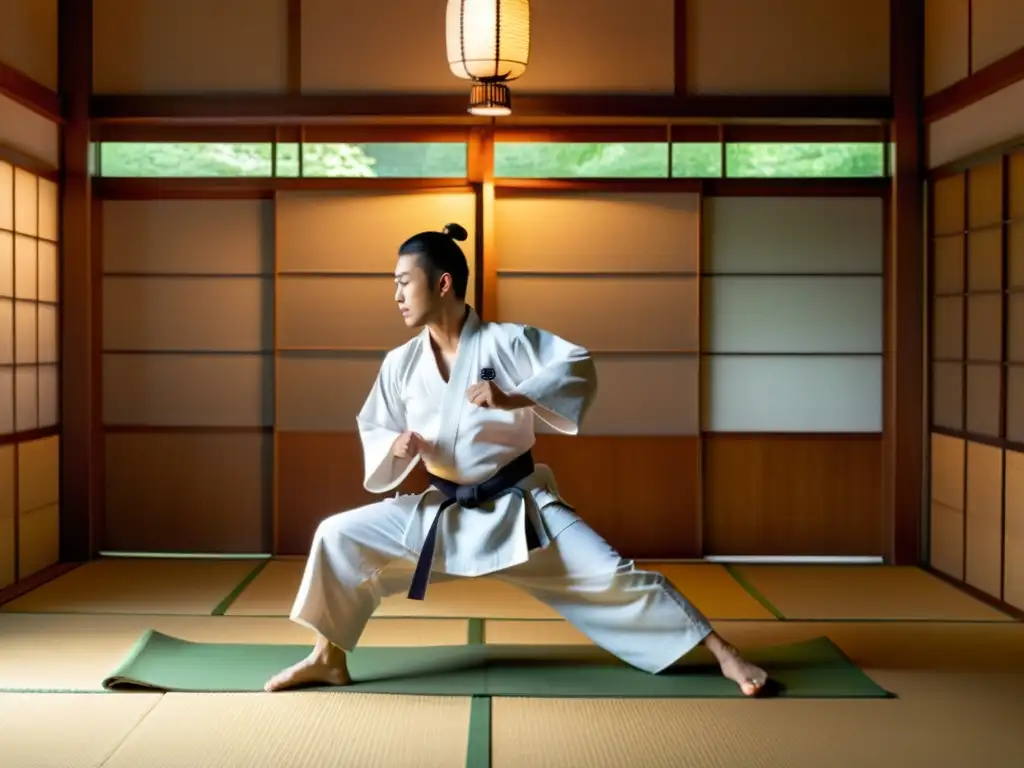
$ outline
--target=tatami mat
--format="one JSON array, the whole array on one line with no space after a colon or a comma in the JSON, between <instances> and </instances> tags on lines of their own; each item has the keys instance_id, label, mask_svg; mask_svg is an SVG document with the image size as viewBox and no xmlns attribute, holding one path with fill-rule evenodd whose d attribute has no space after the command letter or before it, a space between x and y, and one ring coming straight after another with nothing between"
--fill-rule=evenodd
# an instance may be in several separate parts
<instances>
[{"instance_id":1,"label":"tatami mat","mask_svg":"<svg viewBox=\"0 0 1024 768\"><path fill-rule=\"evenodd\" d=\"M788 619L859 619L1011 621L1010 617L973 598L957 588L918 568L894 566L789 566L754 565L735 567L736 573L758 591Z\"/></svg>"},{"instance_id":2,"label":"tatami mat","mask_svg":"<svg viewBox=\"0 0 1024 768\"><path fill-rule=\"evenodd\" d=\"M716 631L741 649L753 647L806 641L823 635L829 637L861 668L957 672L1024 672L1024 623L955 623L885 622L848 623L838 622L765 622L723 621L714 623ZM484 633L485 642L491 644L525 644L529 645L590 644L589 639L565 621L526 622L493 620L485 622Z\"/></svg>"},{"instance_id":3,"label":"tatami mat","mask_svg":"<svg viewBox=\"0 0 1024 768\"><path fill-rule=\"evenodd\" d=\"M156 613L191 615L209 615L261 562L252 560L155 559L108 558L89 562L1 607L2 612Z\"/></svg>"},{"instance_id":4,"label":"tatami mat","mask_svg":"<svg viewBox=\"0 0 1024 768\"><path fill-rule=\"evenodd\" d=\"M143 694L120 696L99 696L72 694L45 694L33 695L0 693L0 764L5 768L99 768L118 746L161 700L159 694ZM155 765L154 755L138 765Z\"/></svg>"},{"instance_id":5,"label":"tatami mat","mask_svg":"<svg viewBox=\"0 0 1024 768\"><path fill-rule=\"evenodd\" d=\"M465 768L469 728L470 702L469 698L346 694L287 693L271 695L191 694L167 694L114 753L103 768L137 768L157 765L161 768L280 768L287 766L330 766L334 768Z\"/></svg>"},{"instance_id":6,"label":"tatami mat","mask_svg":"<svg viewBox=\"0 0 1024 768\"><path fill-rule=\"evenodd\" d=\"M760 603L722 566L715 564L644 563L637 565L646 570L654 570L664 574L702 613L713 619L774 619L773 614Z\"/></svg>"},{"instance_id":7,"label":"tatami mat","mask_svg":"<svg viewBox=\"0 0 1024 768\"><path fill-rule=\"evenodd\" d=\"M474 579L440 580L431 583L424 601L409 600L403 592L384 599L374 615L380 617L398 617L551 618L558 618L558 614L523 591L494 579L483 577ZM303 561L273 561L254 579L228 609L227 614L235 616L253 615L285 616L289 613L299 586L304 565Z\"/></svg>"},{"instance_id":8,"label":"tatami mat","mask_svg":"<svg viewBox=\"0 0 1024 768\"><path fill-rule=\"evenodd\" d=\"M619 768L626 765L648 768L784 767L793 768L903 766L987 766L991 768L1014 768L1024 764L1022 675L931 675L891 672L881 683L898 691L899 699L866 701L623 700L494 699L493 703L492 768L577 768Z\"/></svg>"},{"instance_id":9,"label":"tatami mat","mask_svg":"<svg viewBox=\"0 0 1024 768\"><path fill-rule=\"evenodd\" d=\"M310 631L284 618L118 615L101 616L38 614L0 614L0 689L101 691L103 678L120 665L143 631L150 629L191 641L232 643L288 644L312 644L313 636ZM468 620L371 619L361 640L363 646L460 645L467 643Z\"/></svg>"}]
</instances>

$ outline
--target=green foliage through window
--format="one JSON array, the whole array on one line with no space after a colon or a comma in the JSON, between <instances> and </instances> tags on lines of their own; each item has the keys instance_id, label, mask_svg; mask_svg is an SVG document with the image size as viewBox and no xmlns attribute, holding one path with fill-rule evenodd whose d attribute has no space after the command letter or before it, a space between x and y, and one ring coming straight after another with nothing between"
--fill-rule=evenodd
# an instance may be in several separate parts
<instances>
[{"instance_id":1,"label":"green foliage through window","mask_svg":"<svg viewBox=\"0 0 1024 768\"><path fill-rule=\"evenodd\" d=\"M495 178L614 178L631 179L684 178L825 178L881 177L885 174L884 143L728 143L723 158L721 143L680 142L672 144L670 167L668 145L662 142L583 143L579 142L497 142L494 151ZM276 169L273 143L155 142L104 142L98 146L99 172L104 177L166 178L175 177L215 178L272 177L340 178L466 178L468 171L466 142L342 143L284 143L276 145Z\"/></svg>"},{"instance_id":2,"label":"green foliage through window","mask_svg":"<svg viewBox=\"0 0 1024 768\"><path fill-rule=\"evenodd\" d=\"M731 177L760 178L841 178L882 177L885 172L884 155L885 143L849 143L829 142L825 143L727 143L726 148L726 176Z\"/></svg>"},{"instance_id":3,"label":"green foliage through window","mask_svg":"<svg viewBox=\"0 0 1024 768\"><path fill-rule=\"evenodd\" d=\"M408 143L306 143L302 145L302 176L318 178L328 177L429 178L466 178L468 171L467 143L463 142ZM298 144L281 144L278 149L279 175L298 175Z\"/></svg>"},{"instance_id":4,"label":"green foliage through window","mask_svg":"<svg viewBox=\"0 0 1024 768\"><path fill-rule=\"evenodd\" d=\"M100 146L100 174L105 177L170 178L179 177L272 177L272 143L219 143L197 142L178 143L164 142L103 142Z\"/></svg>"},{"instance_id":5,"label":"green foliage through window","mask_svg":"<svg viewBox=\"0 0 1024 768\"><path fill-rule=\"evenodd\" d=\"M666 143L581 143L559 142L496 142L494 150L494 174L496 178L667 178L669 161Z\"/></svg>"}]
</instances>

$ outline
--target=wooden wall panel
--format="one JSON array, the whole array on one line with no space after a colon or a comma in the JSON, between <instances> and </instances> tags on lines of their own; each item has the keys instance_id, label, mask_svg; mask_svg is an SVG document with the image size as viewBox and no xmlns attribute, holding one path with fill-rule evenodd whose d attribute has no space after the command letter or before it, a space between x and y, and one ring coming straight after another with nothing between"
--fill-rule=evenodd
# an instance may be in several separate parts
<instances>
[{"instance_id":1,"label":"wooden wall panel","mask_svg":"<svg viewBox=\"0 0 1024 768\"><path fill-rule=\"evenodd\" d=\"M944 174L929 181L931 246L930 251L930 372L932 381L930 531L930 565L987 597L1019 609L1024 599L1020 569L1022 458L1019 448L1024 439L1024 335L1024 307L1017 292L1024 278L1014 255L1015 206L1021 204L1020 154L991 153L954 174Z\"/></svg>"},{"instance_id":2,"label":"wooden wall panel","mask_svg":"<svg viewBox=\"0 0 1024 768\"><path fill-rule=\"evenodd\" d=\"M1024 123L1024 81L1019 81L954 113L928 124L928 168L937 168L993 147L1015 141L1021 134Z\"/></svg>"},{"instance_id":3,"label":"wooden wall panel","mask_svg":"<svg viewBox=\"0 0 1024 768\"><path fill-rule=\"evenodd\" d=\"M15 445L0 445L0 590L10 585L16 580L17 572L15 554L17 544L16 540L15 517L17 510L16 475L15 454L17 449Z\"/></svg>"},{"instance_id":4,"label":"wooden wall panel","mask_svg":"<svg viewBox=\"0 0 1024 768\"><path fill-rule=\"evenodd\" d=\"M104 201L102 244L104 269L103 414L105 428L106 498L102 545L105 550L207 552L261 552L270 549L272 440L267 433L274 419L273 320L273 213L271 204L257 200L194 200Z\"/></svg>"},{"instance_id":5,"label":"wooden wall panel","mask_svg":"<svg viewBox=\"0 0 1024 768\"><path fill-rule=\"evenodd\" d=\"M1004 563L1003 585L1004 593L1003 599L1012 606L1024 611L1024 453L1013 451L1007 451L1005 457L1005 533L1003 559Z\"/></svg>"},{"instance_id":6,"label":"wooden wall panel","mask_svg":"<svg viewBox=\"0 0 1024 768\"><path fill-rule=\"evenodd\" d=\"M364 190L360 192L282 192L276 198L276 216L278 267L284 273L304 271L339 273L391 274L395 268L398 248L407 238L420 231L440 230L448 223L459 223L467 229L468 239L460 244L470 262L471 284L474 270L472 256L476 249L475 198L471 191L425 193Z\"/></svg>"},{"instance_id":7,"label":"wooden wall panel","mask_svg":"<svg viewBox=\"0 0 1024 768\"><path fill-rule=\"evenodd\" d=\"M0 61L14 68L53 91L57 91L57 0L6 0L3 4L3 22L0 26Z\"/></svg>"},{"instance_id":8,"label":"wooden wall panel","mask_svg":"<svg viewBox=\"0 0 1024 768\"><path fill-rule=\"evenodd\" d=\"M361 3L354 0L302 0L302 84L304 92L407 92L452 93L468 92L468 85L451 74L447 63L445 37L445 3L416 0L390 0L384 3ZM615 0L560 0L556 3L533 3L531 7L532 34L530 63L526 73L514 87L523 92L673 92L674 84L674 49L673 0L639 0L627 6Z\"/></svg>"},{"instance_id":9,"label":"wooden wall panel","mask_svg":"<svg viewBox=\"0 0 1024 768\"><path fill-rule=\"evenodd\" d=\"M272 202L257 200L192 200L103 200L102 257L106 272L139 275L225 275L247 277L273 274L274 252L274 210Z\"/></svg>"},{"instance_id":10,"label":"wooden wall panel","mask_svg":"<svg viewBox=\"0 0 1024 768\"><path fill-rule=\"evenodd\" d=\"M699 555L698 474L698 440L694 437L671 436L659 437L576 437L538 435L535 458L553 469L560 492L582 517L626 557L647 558L693 557ZM309 433L281 432L278 437L280 498L278 542L280 554L306 554L318 523L329 515L383 499L362 490L363 459L357 434L332 432ZM418 467L397 491L402 493L417 492L426 488L426 476ZM595 476L603 477L601 483L594 483Z\"/></svg>"},{"instance_id":11,"label":"wooden wall panel","mask_svg":"<svg viewBox=\"0 0 1024 768\"><path fill-rule=\"evenodd\" d=\"M257 433L235 434L148 432L106 434L106 528L103 545L105 550L192 553L255 553L268 551L270 545L272 440L269 435Z\"/></svg>"},{"instance_id":12,"label":"wooden wall panel","mask_svg":"<svg viewBox=\"0 0 1024 768\"><path fill-rule=\"evenodd\" d=\"M287 0L94 0L94 36L93 91L98 94L169 94L227 92L231 93L284 91L287 86Z\"/></svg>"},{"instance_id":13,"label":"wooden wall panel","mask_svg":"<svg viewBox=\"0 0 1024 768\"><path fill-rule=\"evenodd\" d=\"M928 0L925 5L925 94L929 95L937 92L968 76L970 69L970 0Z\"/></svg>"},{"instance_id":14,"label":"wooden wall panel","mask_svg":"<svg viewBox=\"0 0 1024 768\"><path fill-rule=\"evenodd\" d=\"M18 478L18 577L22 579L32 575L59 561L60 524L59 519L60 489L60 439L56 436L19 443L17 464Z\"/></svg>"},{"instance_id":15,"label":"wooden wall panel","mask_svg":"<svg viewBox=\"0 0 1024 768\"><path fill-rule=\"evenodd\" d=\"M0 94L0 145L5 145L38 161L43 165L56 170L60 162L59 129L58 125L5 96Z\"/></svg>"},{"instance_id":16,"label":"wooden wall panel","mask_svg":"<svg viewBox=\"0 0 1024 768\"><path fill-rule=\"evenodd\" d=\"M1016 0L974 0L970 3L971 11L970 36L971 64L971 71L975 72L1013 53L1024 46L1024 6Z\"/></svg>"},{"instance_id":17,"label":"wooden wall panel","mask_svg":"<svg viewBox=\"0 0 1024 768\"><path fill-rule=\"evenodd\" d=\"M588 348L594 356L599 380L598 398L580 433L591 436L697 435L699 427L699 198L694 194L538 193L498 199L495 209L496 301L488 320L535 325ZM646 388L647 396L636 398L637 386Z\"/></svg>"},{"instance_id":18,"label":"wooden wall panel","mask_svg":"<svg viewBox=\"0 0 1024 768\"><path fill-rule=\"evenodd\" d=\"M831 0L825 4L816 0L776 0L770 4L749 0L688 0L686 7L688 86L692 92L704 94L747 93L889 93L889 3L885 0Z\"/></svg>"},{"instance_id":19,"label":"wooden wall panel","mask_svg":"<svg viewBox=\"0 0 1024 768\"><path fill-rule=\"evenodd\" d=\"M1002 524L1003 458L1001 449L969 441L967 445L965 579L966 583L997 599L1001 597L1002 583L1002 561L1003 537Z\"/></svg>"},{"instance_id":20,"label":"wooden wall panel","mask_svg":"<svg viewBox=\"0 0 1024 768\"><path fill-rule=\"evenodd\" d=\"M934 568L954 578L962 580L964 576L965 490L965 441L939 434L932 434L930 478L931 482L930 554L929 561Z\"/></svg>"},{"instance_id":21,"label":"wooden wall panel","mask_svg":"<svg viewBox=\"0 0 1024 768\"><path fill-rule=\"evenodd\" d=\"M716 435L705 435L703 453L704 553L718 555L887 555L881 490L882 442L880 435Z\"/></svg>"},{"instance_id":22,"label":"wooden wall panel","mask_svg":"<svg viewBox=\"0 0 1024 768\"><path fill-rule=\"evenodd\" d=\"M701 215L698 195L579 192L570 195L538 192L533 195L501 198L493 224L496 239L501 245L496 266L501 274L545 272L557 268L561 274L670 272L675 271L697 272L699 263ZM586 219L585 228L571 223ZM638 247L638 233L642 234L642 247ZM567 247L576 238L579 247ZM572 231L567 235L567 224Z\"/></svg>"}]
</instances>

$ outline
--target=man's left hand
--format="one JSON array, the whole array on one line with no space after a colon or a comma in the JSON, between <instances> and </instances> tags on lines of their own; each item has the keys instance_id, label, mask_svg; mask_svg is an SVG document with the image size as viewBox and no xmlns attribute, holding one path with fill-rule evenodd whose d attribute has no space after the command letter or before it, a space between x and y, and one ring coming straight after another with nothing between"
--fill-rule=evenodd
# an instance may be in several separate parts
<instances>
[{"instance_id":1,"label":"man's left hand","mask_svg":"<svg viewBox=\"0 0 1024 768\"><path fill-rule=\"evenodd\" d=\"M503 410L512 410L533 405L527 398L505 393L491 381L482 381L472 385L467 391L468 400L473 404L479 407Z\"/></svg>"}]
</instances>

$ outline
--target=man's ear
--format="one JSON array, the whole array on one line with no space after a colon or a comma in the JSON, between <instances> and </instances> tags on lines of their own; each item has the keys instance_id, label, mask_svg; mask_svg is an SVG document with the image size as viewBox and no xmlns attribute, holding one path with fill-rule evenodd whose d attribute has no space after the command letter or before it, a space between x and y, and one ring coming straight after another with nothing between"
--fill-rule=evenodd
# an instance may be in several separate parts
<instances>
[{"instance_id":1,"label":"man's ear","mask_svg":"<svg viewBox=\"0 0 1024 768\"><path fill-rule=\"evenodd\" d=\"M440 295L443 296L452 290L452 276L448 273L443 273L440 278L439 283L439 287Z\"/></svg>"}]
</instances>

